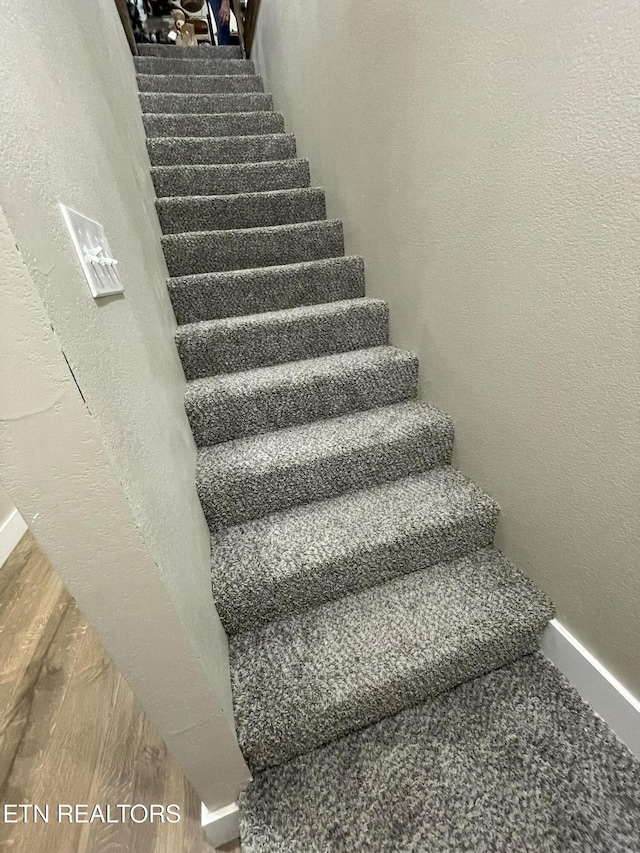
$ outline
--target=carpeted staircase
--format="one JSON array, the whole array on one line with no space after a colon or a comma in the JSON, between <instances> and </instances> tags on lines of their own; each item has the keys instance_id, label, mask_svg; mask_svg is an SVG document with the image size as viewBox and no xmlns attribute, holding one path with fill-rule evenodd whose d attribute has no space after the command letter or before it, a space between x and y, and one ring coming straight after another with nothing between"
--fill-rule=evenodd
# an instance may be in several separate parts
<instances>
[{"instance_id":1,"label":"carpeted staircase","mask_svg":"<svg viewBox=\"0 0 640 853\"><path fill-rule=\"evenodd\" d=\"M185 405L199 452L196 486L212 533L212 588L218 611L229 636L235 713L240 747L257 777L245 800L245 851L519 849L515 847L451 846L402 846L381 835L347 837L334 827L321 843L303 835L297 819L264 831L264 805L283 784L291 759L305 762L297 792L291 786L281 796L316 802L320 794L308 789L320 771L340 775L357 767L358 737L375 737L373 724L400 726L398 712L430 715L471 681L494 670L518 673L521 659L534 653L552 611L548 598L492 547L498 512L497 503L450 465L454 430L448 416L417 398L417 357L389 345L387 305L365 296L363 259L345 256L341 222L326 219L324 191L310 186L309 163L296 157L296 145L253 69L236 48L141 46L136 65L172 301L178 323L176 342L188 382ZM363 779L349 780L355 793Z\"/></svg>"}]
</instances>

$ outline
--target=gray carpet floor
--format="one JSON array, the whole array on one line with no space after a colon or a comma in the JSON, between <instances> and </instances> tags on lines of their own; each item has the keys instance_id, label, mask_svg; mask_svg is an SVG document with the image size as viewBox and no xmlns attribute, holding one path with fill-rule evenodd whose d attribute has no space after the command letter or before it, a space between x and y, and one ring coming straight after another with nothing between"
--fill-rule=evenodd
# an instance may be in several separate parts
<instances>
[{"instance_id":1,"label":"gray carpet floor","mask_svg":"<svg viewBox=\"0 0 640 853\"><path fill-rule=\"evenodd\" d=\"M353 853L357 851L419 853L466 851L617 853L640 850L640 765L549 662L537 653L456 688L423 705L417 706L280 766L258 773L242 799L242 853Z\"/></svg>"}]
</instances>

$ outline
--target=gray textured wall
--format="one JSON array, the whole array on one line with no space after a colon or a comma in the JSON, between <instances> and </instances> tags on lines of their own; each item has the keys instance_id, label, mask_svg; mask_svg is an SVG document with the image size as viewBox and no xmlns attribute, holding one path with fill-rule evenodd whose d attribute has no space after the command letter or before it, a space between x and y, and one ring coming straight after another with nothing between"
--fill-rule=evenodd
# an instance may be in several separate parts
<instances>
[{"instance_id":1,"label":"gray textured wall","mask_svg":"<svg viewBox=\"0 0 640 853\"><path fill-rule=\"evenodd\" d=\"M243 764L234 736L226 640L211 597L209 535L195 488L196 451L183 406L185 380L173 340L175 323L165 284L167 273L162 252L132 59L113 0L57 0L41 5L25 26L15 23L15 3L0 0L0 83L6 95L0 106L0 204L62 349L92 417L94 427L144 545L145 554L158 573L199 667L201 706L194 697L192 736L179 759L201 795L219 806L232 800L224 786L244 776ZM85 529L112 530L115 550L127 539L115 503L105 518L98 514L87 478L70 467L68 477L80 476L77 495L66 481L57 494L38 496L38 476L51 487L49 455L59 448L34 440L32 461L34 482L19 483L19 469L11 461L13 481L6 488L75 596L81 588L91 597L91 572L104 572L103 560L113 569L108 553L97 551L89 565L79 558L86 544L72 541ZM93 301L58 206L59 201L103 223L125 287L124 295ZM95 625L112 657L132 681L145 681L149 660L131 653L137 648L152 652L148 629L167 630L161 619L152 627L145 616L149 604L143 596L134 602L140 611L140 632L107 639L103 625ZM118 609L121 598L140 594L136 573L143 571L130 553L118 566L101 617L108 626L108 608ZM185 716L179 713L159 731L184 735ZM95 621L99 612L77 598L87 617ZM184 698L165 694L165 713ZM160 681L156 703L162 704ZM15 372L6 381L19 382ZM55 438L64 443L64 429Z\"/></svg>"},{"instance_id":2,"label":"gray textured wall","mask_svg":"<svg viewBox=\"0 0 640 853\"><path fill-rule=\"evenodd\" d=\"M640 692L638 617L640 602L640 459L639 128L640 9L633 0L553 3L478 0L455 3L354 0L329 9L321 0L298 4L272 0L262 4L254 57L298 141L300 155L311 157L313 181L327 187L329 215L343 217L348 250L366 256L368 293L390 300L392 341L420 354L422 395L454 416L456 428L456 464L497 498L503 508L497 543L555 599L561 621L631 689Z\"/></svg>"}]
</instances>

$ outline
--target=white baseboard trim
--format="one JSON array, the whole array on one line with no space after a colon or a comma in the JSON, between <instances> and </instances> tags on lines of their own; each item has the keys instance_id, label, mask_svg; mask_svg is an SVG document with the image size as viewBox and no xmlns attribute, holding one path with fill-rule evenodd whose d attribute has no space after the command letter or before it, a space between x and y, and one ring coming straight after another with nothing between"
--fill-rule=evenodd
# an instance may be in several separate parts
<instances>
[{"instance_id":1,"label":"white baseboard trim","mask_svg":"<svg viewBox=\"0 0 640 853\"><path fill-rule=\"evenodd\" d=\"M555 618L549 624L542 637L541 648L546 657L562 672L572 685L614 732L636 757L640 758L640 702Z\"/></svg>"},{"instance_id":2,"label":"white baseboard trim","mask_svg":"<svg viewBox=\"0 0 640 853\"><path fill-rule=\"evenodd\" d=\"M239 810L238 803L234 802L227 806L212 812L208 810L204 804L202 804L202 826L208 838L216 848L239 837L240 833L239 822Z\"/></svg>"},{"instance_id":3,"label":"white baseboard trim","mask_svg":"<svg viewBox=\"0 0 640 853\"><path fill-rule=\"evenodd\" d=\"M0 566L3 565L27 530L27 525L17 509L14 509L10 516L4 522L0 527Z\"/></svg>"}]
</instances>

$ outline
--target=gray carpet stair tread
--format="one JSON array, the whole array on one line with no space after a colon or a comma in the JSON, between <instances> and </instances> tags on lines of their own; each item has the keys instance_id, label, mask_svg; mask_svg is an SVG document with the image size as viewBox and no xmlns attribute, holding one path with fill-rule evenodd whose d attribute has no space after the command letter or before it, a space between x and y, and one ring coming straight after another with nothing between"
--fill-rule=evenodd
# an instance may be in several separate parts
<instances>
[{"instance_id":1,"label":"gray carpet stair tread","mask_svg":"<svg viewBox=\"0 0 640 853\"><path fill-rule=\"evenodd\" d=\"M640 764L550 662L538 652L442 694L436 698L276 768L257 774L240 799L242 853L351 853L355 851L426 851L433 853L500 851L519 853L628 853L640 850Z\"/></svg>"},{"instance_id":2,"label":"gray carpet stair tread","mask_svg":"<svg viewBox=\"0 0 640 853\"><path fill-rule=\"evenodd\" d=\"M325 190L311 187L261 192L213 195L196 195L168 197L157 200L156 205L163 234L201 230L204 223L210 230L224 230L243 229L306 222L315 222L326 218Z\"/></svg>"},{"instance_id":3,"label":"gray carpet stair tread","mask_svg":"<svg viewBox=\"0 0 640 853\"><path fill-rule=\"evenodd\" d=\"M170 276L178 276L187 273L198 273L251 268L299 262L343 255L344 249L342 223L336 219L256 228L194 232L164 235L161 240Z\"/></svg>"},{"instance_id":4,"label":"gray carpet stair tread","mask_svg":"<svg viewBox=\"0 0 640 853\"><path fill-rule=\"evenodd\" d=\"M308 503L363 489L384 482L399 479L450 463L453 443L453 425L449 417L426 403L410 401L284 429L201 449L198 455L196 482L201 503L212 531Z\"/></svg>"},{"instance_id":5,"label":"gray carpet stair tread","mask_svg":"<svg viewBox=\"0 0 640 853\"><path fill-rule=\"evenodd\" d=\"M235 633L305 609L444 560L450 560L492 543L499 511L497 503L455 469L445 466L315 503L307 504L219 531L212 538L212 586L220 618L228 633Z\"/></svg>"},{"instance_id":6,"label":"gray carpet stair tread","mask_svg":"<svg viewBox=\"0 0 640 853\"><path fill-rule=\"evenodd\" d=\"M284 133L285 125L282 114L271 111L254 111L252 112L234 112L203 114L173 113L143 113L143 121L148 138L159 137L214 137L259 136ZM181 144L176 140L175 145Z\"/></svg>"},{"instance_id":7,"label":"gray carpet stair tread","mask_svg":"<svg viewBox=\"0 0 640 853\"><path fill-rule=\"evenodd\" d=\"M187 166L152 167L151 172L158 198L186 195L190 195L196 192L201 195L230 194L266 191L309 187L310 183L309 161L300 159L258 163Z\"/></svg>"},{"instance_id":8,"label":"gray carpet stair tread","mask_svg":"<svg viewBox=\"0 0 640 853\"><path fill-rule=\"evenodd\" d=\"M264 92L264 87L262 78L256 75L198 75L176 74L137 74L137 83L140 92L162 92L199 93Z\"/></svg>"},{"instance_id":9,"label":"gray carpet stair tread","mask_svg":"<svg viewBox=\"0 0 640 853\"><path fill-rule=\"evenodd\" d=\"M189 381L185 395L185 405L197 446L207 446L259 433L390 404L416 396L418 361L414 354L386 346L333 355Z\"/></svg>"},{"instance_id":10,"label":"gray carpet stair tread","mask_svg":"<svg viewBox=\"0 0 640 853\"><path fill-rule=\"evenodd\" d=\"M186 94L176 93L155 93L141 92L139 96L143 113L179 113L183 114L194 113L199 114L233 112L245 112L268 111L273 109L273 100L271 94L261 93Z\"/></svg>"},{"instance_id":11,"label":"gray carpet stair tread","mask_svg":"<svg viewBox=\"0 0 640 853\"><path fill-rule=\"evenodd\" d=\"M138 55L143 56L151 56L169 58L192 59L210 58L227 59L242 59L242 50L238 45L225 46L209 45L193 47L186 47L177 45L149 44L142 43L137 45Z\"/></svg>"},{"instance_id":12,"label":"gray carpet stair tread","mask_svg":"<svg viewBox=\"0 0 640 853\"><path fill-rule=\"evenodd\" d=\"M152 166L179 165L217 164L286 160L296 158L296 143L293 135L282 133L254 134L244 136L216 137L156 137L147 139L147 146Z\"/></svg>"},{"instance_id":13,"label":"gray carpet stair tread","mask_svg":"<svg viewBox=\"0 0 640 853\"><path fill-rule=\"evenodd\" d=\"M197 59L174 58L142 56L134 57L134 64L137 72L145 74L174 75L178 74L193 75L219 75L226 76L231 74L246 75L251 75L255 73L254 63L248 60L238 59L199 58L200 54Z\"/></svg>"},{"instance_id":14,"label":"gray carpet stair tread","mask_svg":"<svg viewBox=\"0 0 640 853\"><path fill-rule=\"evenodd\" d=\"M144 44L134 59L169 279L168 288L178 324L176 340L187 379L185 406L198 451L197 489L212 532L212 587L222 622L229 633L235 709L240 743L253 770L281 762L368 725L532 651L551 611L547 600L496 552L484 549L493 541L499 508L484 492L450 467L453 431L449 417L416 400L418 365L416 356L389 346L387 304L364 297L363 259L345 256L342 222L326 219L324 191L310 186L309 163L296 159L296 144L251 62L243 59L239 48L187 48Z\"/></svg>"},{"instance_id":15,"label":"gray carpet stair tread","mask_svg":"<svg viewBox=\"0 0 640 853\"><path fill-rule=\"evenodd\" d=\"M487 548L452 562L437 565L231 638L229 647L236 724L240 746L252 770L279 764L353 731L369 725L533 652L553 611L548 599L498 552Z\"/></svg>"},{"instance_id":16,"label":"gray carpet stair tread","mask_svg":"<svg viewBox=\"0 0 640 853\"><path fill-rule=\"evenodd\" d=\"M361 257L339 257L286 265L275 265L271 267L182 276L169 279L168 288L177 322L183 324L218 318L284 309L365 296L364 265Z\"/></svg>"},{"instance_id":17,"label":"gray carpet stair tread","mask_svg":"<svg viewBox=\"0 0 640 853\"><path fill-rule=\"evenodd\" d=\"M175 338L186 378L193 379L289 362L387 344L388 334L388 310L386 302L365 297L354 300L342 301L202 322L177 327Z\"/></svg>"}]
</instances>

